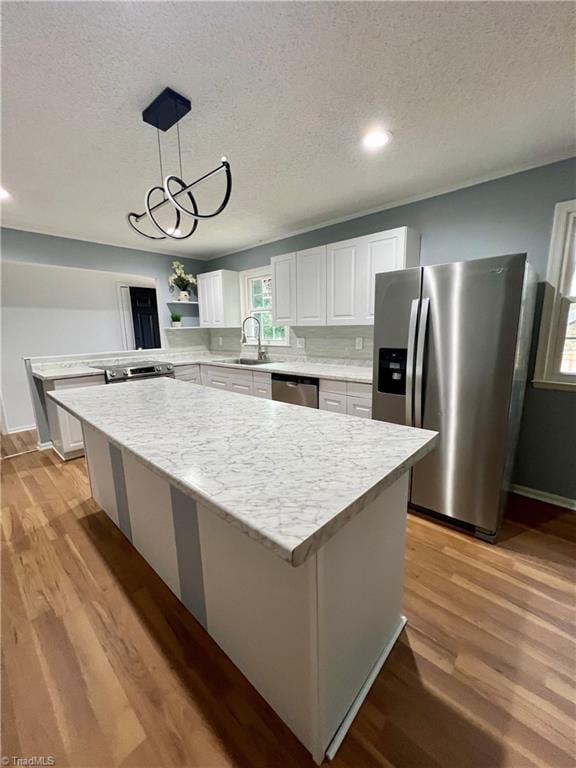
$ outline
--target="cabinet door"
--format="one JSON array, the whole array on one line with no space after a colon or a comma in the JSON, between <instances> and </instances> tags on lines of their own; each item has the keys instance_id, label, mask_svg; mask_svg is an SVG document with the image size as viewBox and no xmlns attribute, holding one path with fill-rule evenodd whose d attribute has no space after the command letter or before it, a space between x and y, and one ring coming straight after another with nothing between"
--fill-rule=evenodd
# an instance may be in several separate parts
<instances>
[{"instance_id":1,"label":"cabinet door","mask_svg":"<svg viewBox=\"0 0 576 768\"><path fill-rule=\"evenodd\" d=\"M347 414L347 396L344 394L338 394L320 391L319 396L319 410L327 410L333 412Z\"/></svg>"},{"instance_id":2,"label":"cabinet door","mask_svg":"<svg viewBox=\"0 0 576 768\"><path fill-rule=\"evenodd\" d=\"M212 327L224 327L225 323L224 300L224 295L222 275L219 272L210 277L211 286L212 308Z\"/></svg>"},{"instance_id":3,"label":"cabinet door","mask_svg":"<svg viewBox=\"0 0 576 768\"><path fill-rule=\"evenodd\" d=\"M347 399L347 414L363 418L371 418L372 416L371 399L367 398L348 396Z\"/></svg>"},{"instance_id":4,"label":"cabinet door","mask_svg":"<svg viewBox=\"0 0 576 768\"><path fill-rule=\"evenodd\" d=\"M252 372L248 371L233 371L230 376L230 390L237 393L251 395L253 394L253 379Z\"/></svg>"},{"instance_id":5,"label":"cabinet door","mask_svg":"<svg viewBox=\"0 0 576 768\"><path fill-rule=\"evenodd\" d=\"M83 451L83 436L81 422L47 397L47 406L52 442L58 454L64 459L76 456ZM75 377L67 379L59 379L54 381L54 390L102 385L106 383L103 375L85 377Z\"/></svg>"},{"instance_id":6,"label":"cabinet door","mask_svg":"<svg viewBox=\"0 0 576 768\"><path fill-rule=\"evenodd\" d=\"M209 275L199 275L198 278L197 287L199 307L199 314L200 326L210 327L212 323L212 283Z\"/></svg>"},{"instance_id":7,"label":"cabinet door","mask_svg":"<svg viewBox=\"0 0 576 768\"><path fill-rule=\"evenodd\" d=\"M406 239L406 228L399 228L364 238L365 244L364 254L365 264L365 276L364 280L365 290L363 301L362 322L372 324L374 323L375 280L375 274L404 268L405 264L404 258Z\"/></svg>"},{"instance_id":8,"label":"cabinet door","mask_svg":"<svg viewBox=\"0 0 576 768\"><path fill-rule=\"evenodd\" d=\"M360 323L359 312L359 288L360 256L361 244L357 241L347 241L340 243L332 244L327 247L327 325L348 325Z\"/></svg>"},{"instance_id":9,"label":"cabinet door","mask_svg":"<svg viewBox=\"0 0 576 768\"><path fill-rule=\"evenodd\" d=\"M230 375L227 369L214 366L207 366L201 365L201 381L203 385L219 389L229 389L230 379Z\"/></svg>"},{"instance_id":10,"label":"cabinet door","mask_svg":"<svg viewBox=\"0 0 576 768\"><path fill-rule=\"evenodd\" d=\"M253 371L253 386L254 388L253 393L255 396L267 399L271 399L271 375L267 373Z\"/></svg>"},{"instance_id":11,"label":"cabinet door","mask_svg":"<svg viewBox=\"0 0 576 768\"><path fill-rule=\"evenodd\" d=\"M200 383L200 370L199 365L179 365L174 367L175 378L181 380L193 383Z\"/></svg>"},{"instance_id":12,"label":"cabinet door","mask_svg":"<svg viewBox=\"0 0 576 768\"><path fill-rule=\"evenodd\" d=\"M297 309L297 325L326 325L326 246L297 252L296 267L297 282L296 287Z\"/></svg>"},{"instance_id":13,"label":"cabinet door","mask_svg":"<svg viewBox=\"0 0 576 768\"><path fill-rule=\"evenodd\" d=\"M282 256L272 257L271 261L272 271L272 310L274 324L295 325L297 321L296 284L296 254L292 253Z\"/></svg>"}]
</instances>

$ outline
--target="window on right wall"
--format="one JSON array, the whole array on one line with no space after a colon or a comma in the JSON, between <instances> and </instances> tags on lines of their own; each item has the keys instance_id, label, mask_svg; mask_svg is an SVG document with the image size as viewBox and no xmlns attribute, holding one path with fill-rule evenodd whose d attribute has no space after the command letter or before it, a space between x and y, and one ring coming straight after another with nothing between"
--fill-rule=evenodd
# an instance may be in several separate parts
<instances>
[{"instance_id":1,"label":"window on right wall","mask_svg":"<svg viewBox=\"0 0 576 768\"><path fill-rule=\"evenodd\" d=\"M544 300L534 380L536 386L564 389L576 388L576 200L556 204L549 256Z\"/></svg>"}]
</instances>

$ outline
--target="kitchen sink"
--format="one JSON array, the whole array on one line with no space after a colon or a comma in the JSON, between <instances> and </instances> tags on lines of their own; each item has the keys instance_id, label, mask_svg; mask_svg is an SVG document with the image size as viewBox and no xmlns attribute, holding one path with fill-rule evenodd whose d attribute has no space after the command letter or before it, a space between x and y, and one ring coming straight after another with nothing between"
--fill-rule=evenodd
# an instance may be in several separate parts
<instances>
[{"instance_id":1,"label":"kitchen sink","mask_svg":"<svg viewBox=\"0 0 576 768\"><path fill-rule=\"evenodd\" d=\"M270 361L263 360L263 361L251 358L235 358L233 359L228 359L216 361L214 362L219 363L238 364L242 365L259 365L268 364Z\"/></svg>"}]
</instances>

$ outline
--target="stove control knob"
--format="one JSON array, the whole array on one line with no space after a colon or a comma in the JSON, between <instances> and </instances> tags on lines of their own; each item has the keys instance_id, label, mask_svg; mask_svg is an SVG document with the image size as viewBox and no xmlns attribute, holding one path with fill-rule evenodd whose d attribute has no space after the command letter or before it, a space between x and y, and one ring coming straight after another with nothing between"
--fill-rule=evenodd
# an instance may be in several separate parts
<instances>
[{"instance_id":1,"label":"stove control knob","mask_svg":"<svg viewBox=\"0 0 576 768\"><path fill-rule=\"evenodd\" d=\"M175 367L171 364L167 364L166 367L166 368L168 371L172 371L174 368Z\"/></svg>"},{"instance_id":2,"label":"stove control knob","mask_svg":"<svg viewBox=\"0 0 576 768\"><path fill-rule=\"evenodd\" d=\"M129 375L130 372L128 368L126 368L122 370L122 373L125 375Z\"/></svg>"},{"instance_id":3,"label":"stove control knob","mask_svg":"<svg viewBox=\"0 0 576 768\"><path fill-rule=\"evenodd\" d=\"M161 373L162 371L162 370L161 366L155 366L154 369L156 373Z\"/></svg>"},{"instance_id":4,"label":"stove control knob","mask_svg":"<svg viewBox=\"0 0 576 768\"><path fill-rule=\"evenodd\" d=\"M109 378L113 378L117 375L115 371L110 371L108 374Z\"/></svg>"}]
</instances>

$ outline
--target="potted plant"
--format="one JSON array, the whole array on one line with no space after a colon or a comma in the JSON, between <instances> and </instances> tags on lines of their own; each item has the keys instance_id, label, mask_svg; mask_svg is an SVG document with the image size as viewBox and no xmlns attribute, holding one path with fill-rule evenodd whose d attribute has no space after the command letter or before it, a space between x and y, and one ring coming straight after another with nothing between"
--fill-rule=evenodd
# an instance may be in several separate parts
<instances>
[{"instance_id":1,"label":"potted plant","mask_svg":"<svg viewBox=\"0 0 576 768\"><path fill-rule=\"evenodd\" d=\"M197 283L196 278L192 275L185 272L183 263L175 260L172 264L173 274L171 274L168 280L169 287L171 292L178 288L179 292L179 301L184 302L188 302L190 299L190 289L195 287Z\"/></svg>"},{"instance_id":2,"label":"potted plant","mask_svg":"<svg viewBox=\"0 0 576 768\"><path fill-rule=\"evenodd\" d=\"M182 327L181 316L181 315L173 313L171 315L171 327L175 328L179 328Z\"/></svg>"}]
</instances>

